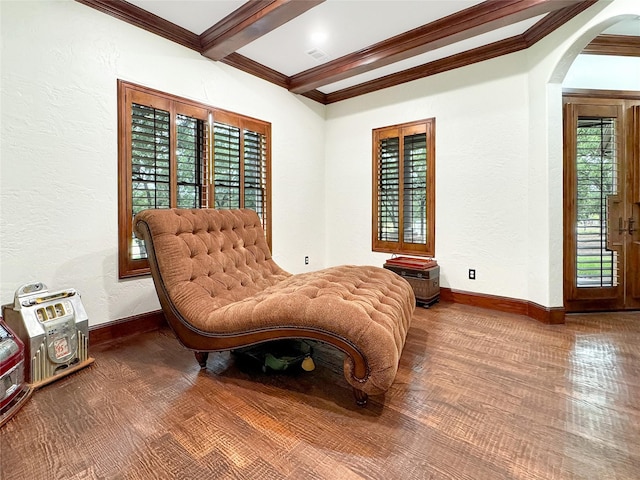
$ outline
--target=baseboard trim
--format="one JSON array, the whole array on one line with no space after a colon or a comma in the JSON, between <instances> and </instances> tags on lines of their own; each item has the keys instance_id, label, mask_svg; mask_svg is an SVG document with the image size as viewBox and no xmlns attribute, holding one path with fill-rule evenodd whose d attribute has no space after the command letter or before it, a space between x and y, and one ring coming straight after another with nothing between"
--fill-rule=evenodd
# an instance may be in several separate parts
<instances>
[{"instance_id":1,"label":"baseboard trim","mask_svg":"<svg viewBox=\"0 0 640 480\"><path fill-rule=\"evenodd\" d=\"M158 310L97 325L89 328L89 343L94 346L129 336L155 330L167 325L164 315L161 310Z\"/></svg>"},{"instance_id":2,"label":"baseboard trim","mask_svg":"<svg viewBox=\"0 0 640 480\"><path fill-rule=\"evenodd\" d=\"M526 316L546 324L565 324L565 311L564 307L554 308L544 307L536 303L518 299L456 290L448 288L440 288L440 300ZM90 345L98 345L133 335L151 331L167 326L166 320L161 310L158 310L101 324L89 328L89 339Z\"/></svg>"},{"instance_id":3,"label":"baseboard trim","mask_svg":"<svg viewBox=\"0 0 640 480\"><path fill-rule=\"evenodd\" d=\"M546 324L565 324L565 311L564 307L551 308L542 306L536 303L519 299L455 290L448 288L440 288L440 300L457 303L526 316Z\"/></svg>"}]
</instances>

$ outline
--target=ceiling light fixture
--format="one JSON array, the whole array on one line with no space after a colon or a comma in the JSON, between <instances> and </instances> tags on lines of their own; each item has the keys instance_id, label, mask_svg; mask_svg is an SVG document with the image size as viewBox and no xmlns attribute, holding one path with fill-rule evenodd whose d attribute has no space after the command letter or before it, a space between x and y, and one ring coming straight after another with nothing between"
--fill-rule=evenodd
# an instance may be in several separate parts
<instances>
[{"instance_id":1,"label":"ceiling light fixture","mask_svg":"<svg viewBox=\"0 0 640 480\"><path fill-rule=\"evenodd\" d=\"M328 37L327 33L323 31L315 31L317 32L313 32L310 36L311 44L316 46L321 45L325 43Z\"/></svg>"}]
</instances>

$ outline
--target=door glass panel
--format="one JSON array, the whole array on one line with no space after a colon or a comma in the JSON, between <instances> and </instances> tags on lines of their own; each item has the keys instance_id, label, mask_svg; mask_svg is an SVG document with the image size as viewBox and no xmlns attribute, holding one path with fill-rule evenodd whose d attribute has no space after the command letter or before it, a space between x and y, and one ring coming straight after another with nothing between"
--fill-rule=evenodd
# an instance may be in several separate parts
<instances>
[{"instance_id":1,"label":"door glass panel","mask_svg":"<svg viewBox=\"0 0 640 480\"><path fill-rule=\"evenodd\" d=\"M577 212L576 229L576 284L578 288L603 287L613 287L618 285L618 252L606 249L607 198L618 193L618 173L616 143L616 119L599 117L579 117L577 128L576 162L577 182L576 208Z\"/></svg>"}]
</instances>

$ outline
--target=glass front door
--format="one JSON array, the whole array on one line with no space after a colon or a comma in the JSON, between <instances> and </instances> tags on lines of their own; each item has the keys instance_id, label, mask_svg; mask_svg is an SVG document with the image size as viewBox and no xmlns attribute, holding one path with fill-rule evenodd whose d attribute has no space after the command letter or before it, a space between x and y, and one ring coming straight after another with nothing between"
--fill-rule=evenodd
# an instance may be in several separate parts
<instances>
[{"instance_id":1,"label":"glass front door","mask_svg":"<svg viewBox=\"0 0 640 480\"><path fill-rule=\"evenodd\" d=\"M564 230L564 273L565 306L567 311L616 310L640 308L640 297L637 293L640 273L638 252L637 211L639 205L634 198L639 167L638 162L639 155L634 150L634 139L640 138L638 123L634 121L634 107L628 100L610 101L599 99L565 97L565 103Z\"/></svg>"}]
</instances>

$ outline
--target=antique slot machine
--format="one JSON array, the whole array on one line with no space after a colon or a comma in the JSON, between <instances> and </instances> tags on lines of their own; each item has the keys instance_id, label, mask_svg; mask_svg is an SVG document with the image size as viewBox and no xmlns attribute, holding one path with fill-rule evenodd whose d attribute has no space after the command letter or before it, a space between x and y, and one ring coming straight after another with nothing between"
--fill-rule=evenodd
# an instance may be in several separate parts
<instances>
[{"instance_id":1,"label":"antique slot machine","mask_svg":"<svg viewBox=\"0 0 640 480\"><path fill-rule=\"evenodd\" d=\"M24 345L15 335L1 319L0 322L0 426L7 422L28 399L32 390L27 384L25 380L24 355Z\"/></svg>"},{"instance_id":2,"label":"antique slot machine","mask_svg":"<svg viewBox=\"0 0 640 480\"><path fill-rule=\"evenodd\" d=\"M38 388L90 364L94 360L88 356L88 318L80 297L75 289L67 289L50 292L44 284L39 282L22 286L16 291L13 305L4 305L2 309L4 320L25 345L25 379L34 388Z\"/></svg>"}]
</instances>

